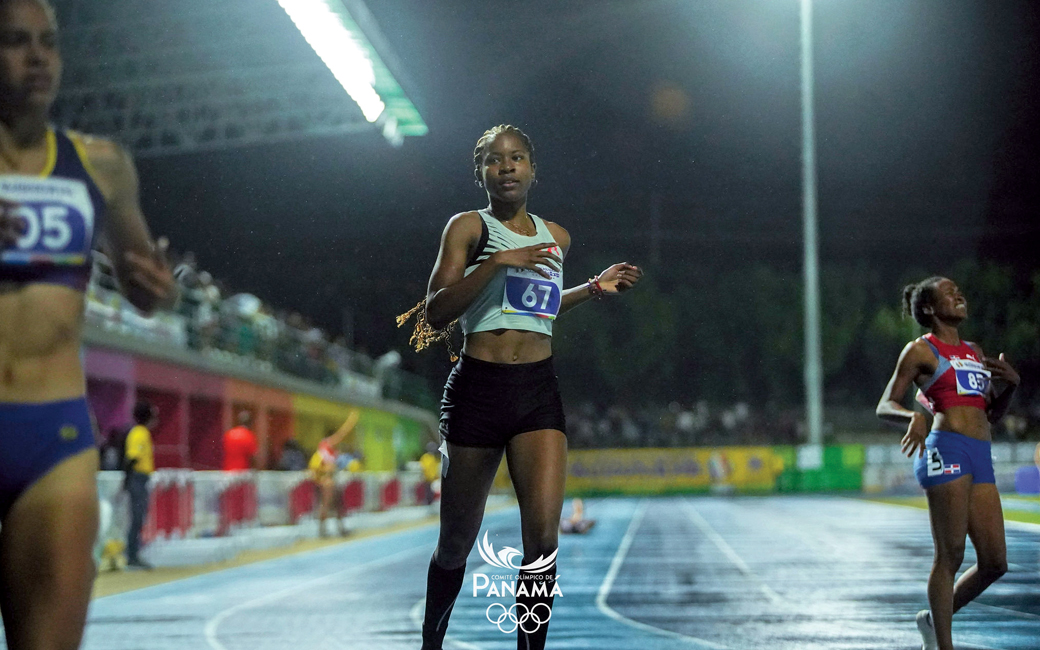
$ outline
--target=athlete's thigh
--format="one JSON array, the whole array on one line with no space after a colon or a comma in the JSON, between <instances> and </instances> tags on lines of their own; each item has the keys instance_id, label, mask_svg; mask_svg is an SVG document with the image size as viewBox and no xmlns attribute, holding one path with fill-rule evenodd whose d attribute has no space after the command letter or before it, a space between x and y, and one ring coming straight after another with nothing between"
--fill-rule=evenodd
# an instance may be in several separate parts
<instances>
[{"instance_id":1,"label":"athlete's thigh","mask_svg":"<svg viewBox=\"0 0 1040 650\"><path fill-rule=\"evenodd\" d=\"M522 526L524 530L525 544L537 541L527 539L531 535L539 535L548 530L557 531L562 511L567 471L567 440L565 435L557 430L547 429L520 434L511 439L507 447L507 459L511 480L520 505Z\"/></svg>"},{"instance_id":2,"label":"athlete's thigh","mask_svg":"<svg viewBox=\"0 0 1040 650\"><path fill-rule=\"evenodd\" d=\"M12 650L41 647L69 647L81 637L95 570L92 552L97 535L99 506L96 482L98 455L96 450L91 449L63 461L27 489L12 505L0 530L0 604Z\"/></svg>"},{"instance_id":3,"label":"athlete's thigh","mask_svg":"<svg viewBox=\"0 0 1040 650\"><path fill-rule=\"evenodd\" d=\"M968 534L975 548L980 566L1003 565L1006 561L1006 544L1003 514L998 490L994 483L973 484L970 496L968 527Z\"/></svg>"},{"instance_id":4,"label":"athlete's thigh","mask_svg":"<svg viewBox=\"0 0 1040 650\"><path fill-rule=\"evenodd\" d=\"M495 447L476 447L456 445L448 442L447 468L441 484L441 504L440 511L442 540L446 535L476 536L482 520L487 498L502 458L503 449Z\"/></svg>"},{"instance_id":5,"label":"athlete's thigh","mask_svg":"<svg viewBox=\"0 0 1040 650\"><path fill-rule=\"evenodd\" d=\"M970 496L973 484L971 475L967 475L951 481L930 487L926 491L933 538L938 552L947 552L963 546L968 529Z\"/></svg>"}]
</instances>

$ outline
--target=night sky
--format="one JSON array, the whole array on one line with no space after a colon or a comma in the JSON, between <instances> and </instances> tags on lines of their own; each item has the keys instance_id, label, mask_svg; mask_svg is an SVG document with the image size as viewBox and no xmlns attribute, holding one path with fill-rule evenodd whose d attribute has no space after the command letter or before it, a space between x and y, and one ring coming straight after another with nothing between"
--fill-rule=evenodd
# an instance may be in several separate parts
<instances>
[{"instance_id":1,"label":"night sky","mask_svg":"<svg viewBox=\"0 0 1040 650\"><path fill-rule=\"evenodd\" d=\"M169 235L176 249L195 251L202 264L236 291L250 291L280 306L301 311L337 332L346 307L354 312L357 345L375 354L407 343L390 319L422 297L443 226L452 214L486 205L486 195L472 183L472 149L481 132L498 122L522 127L535 142L540 184L531 196L530 211L567 226L575 242L568 268L573 283L590 275L603 258L687 269L745 264L750 258L797 269L801 258L801 204L798 3L793 0L702 1L608 0L509 3L481 1L369 0L368 5L411 80L408 88L431 130L394 150L377 133L139 161L144 206L154 232ZM997 260L1024 272L1037 267L1040 199L1040 68L1040 2L823 0L816 3L815 47L820 229L822 263L859 261L896 271L908 265L942 270L966 256ZM663 237L653 248L648 223L656 203Z\"/></svg>"}]
</instances>

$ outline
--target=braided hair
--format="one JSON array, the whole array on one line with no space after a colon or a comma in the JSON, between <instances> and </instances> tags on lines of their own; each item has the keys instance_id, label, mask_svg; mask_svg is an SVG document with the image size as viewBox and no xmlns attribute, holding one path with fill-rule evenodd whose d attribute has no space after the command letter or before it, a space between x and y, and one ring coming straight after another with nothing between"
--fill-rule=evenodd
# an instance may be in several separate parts
<instances>
[{"instance_id":1,"label":"braided hair","mask_svg":"<svg viewBox=\"0 0 1040 650\"><path fill-rule=\"evenodd\" d=\"M434 329L427 320L426 311L426 298L423 298L419 303L406 312L396 317L397 328L401 328L413 315L417 317L409 343L418 352L423 350L438 342L443 341L448 349L450 359L453 363L459 358L452 345L452 336L457 327L458 319L454 320L441 329Z\"/></svg>"},{"instance_id":2,"label":"braided hair","mask_svg":"<svg viewBox=\"0 0 1040 650\"><path fill-rule=\"evenodd\" d=\"M455 361L459 358L452 345L452 337L457 328L458 323L457 319L440 329L434 329L428 322L426 312L426 298L423 298L419 303L406 312L395 317L398 329L415 316L416 322L408 344L415 346L416 352L421 351L438 342L444 342L448 350L451 361ZM530 138L518 128L511 125L501 124L487 130L478 140L473 154L474 172L478 185L482 186L481 168L488 145L499 135L508 133L514 135L520 139L528 153L532 167L535 161L535 150Z\"/></svg>"},{"instance_id":3,"label":"braided hair","mask_svg":"<svg viewBox=\"0 0 1040 650\"><path fill-rule=\"evenodd\" d=\"M906 285L903 290L902 304L904 317L910 316L923 327L932 327L932 315L924 312L924 307L934 305L936 287L944 278L940 276L933 276L916 283Z\"/></svg>"}]
</instances>

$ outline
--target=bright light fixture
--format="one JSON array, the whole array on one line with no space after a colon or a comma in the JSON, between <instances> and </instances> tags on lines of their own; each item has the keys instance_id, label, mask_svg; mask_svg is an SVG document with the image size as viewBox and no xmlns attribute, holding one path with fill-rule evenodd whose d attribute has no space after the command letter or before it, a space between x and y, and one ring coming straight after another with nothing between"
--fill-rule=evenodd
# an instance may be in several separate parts
<instances>
[{"instance_id":1,"label":"bright light fixture","mask_svg":"<svg viewBox=\"0 0 1040 650\"><path fill-rule=\"evenodd\" d=\"M357 41L356 36L344 25L339 13L333 10L333 3L339 5L338 0L278 0L305 39L360 108L368 122L375 122L387 107L375 89L376 79L374 65L365 47Z\"/></svg>"}]
</instances>

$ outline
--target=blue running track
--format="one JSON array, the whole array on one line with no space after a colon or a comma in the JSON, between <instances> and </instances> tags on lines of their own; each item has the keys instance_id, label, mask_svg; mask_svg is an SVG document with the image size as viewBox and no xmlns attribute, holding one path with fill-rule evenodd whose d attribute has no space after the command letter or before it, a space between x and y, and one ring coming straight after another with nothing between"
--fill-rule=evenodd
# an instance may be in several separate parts
<instances>
[{"instance_id":1,"label":"blue running track","mask_svg":"<svg viewBox=\"0 0 1040 650\"><path fill-rule=\"evenodd\" d=\"M913 615L926 606L925 586L932 550L926 511L840 497L677 498L589 500L585 510L598 524L588 536L561 536L559 584L563 592L552 614L548 647L554 650L660 650L733 648L759 650L920 649ZM417 650L427 565L437 537L435 525L208 574L97 600L92 605L84 650L332 650L336 649ZM954 618L954 636L958 649L1035 650L1040 647L1040 527L1008 523L1009 574ZM446 647L468 650L513 650L517 641L488 620L487 609L494 601L509 605L513 599L474 596L474 579L469 575L455 608ZM516 508L489 514L483 526L496 550L521 544ZM468 567L471 572L498 575L474 550ZM969 542L964 567L975 562Z\"/></svg>"}]
</instances>

